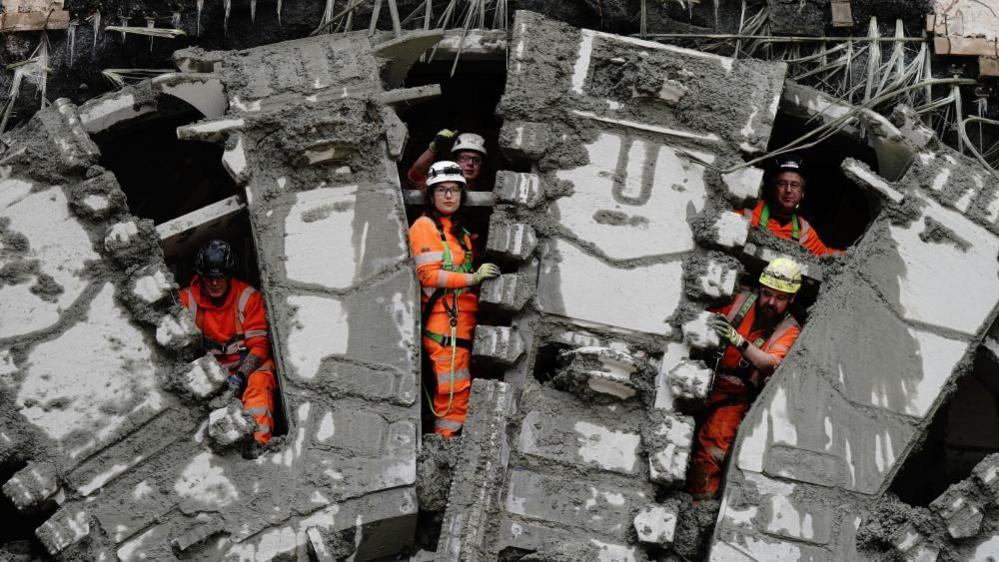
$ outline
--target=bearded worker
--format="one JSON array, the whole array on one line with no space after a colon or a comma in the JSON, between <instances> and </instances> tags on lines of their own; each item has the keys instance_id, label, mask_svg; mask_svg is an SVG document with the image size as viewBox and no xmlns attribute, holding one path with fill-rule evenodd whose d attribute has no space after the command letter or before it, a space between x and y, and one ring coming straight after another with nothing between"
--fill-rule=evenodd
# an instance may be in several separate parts
<instances>
[{"instance_id":1,"label":"bearded worker","mask_svg":"<svg viewBox=\"0 0 999 562\"><path fill-rule=\"evenodd\" d=\"M696 500L713 499L719 490L725 462L741 421L765 383L788 353L800 333L800 325L787 311L801 286L801 267L789 258L779 257L769 263L759 278L760 287L755 291L740 291L726 307L716 310L711 322L712 328L718 333L722 342L712 390L700 415L687 482L689 492Z\"/></svg>"}]
</instances>

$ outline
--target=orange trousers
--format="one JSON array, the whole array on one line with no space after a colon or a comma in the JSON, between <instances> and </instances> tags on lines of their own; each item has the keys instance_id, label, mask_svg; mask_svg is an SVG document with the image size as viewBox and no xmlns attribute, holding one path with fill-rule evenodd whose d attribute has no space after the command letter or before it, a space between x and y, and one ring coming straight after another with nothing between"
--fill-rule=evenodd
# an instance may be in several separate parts
<instances>
[{"instance_id":1,"label":"orange trousers","mask_svg":"<svg viewBox=\"0 0 999 562\"><path fill-rule=\"evenodd\" d=\"M463 427L467 414L470 395L471 379L469 368L471 354L468 349L457 347L454 351L454 371L451 370L452 348L443 346L425 336L422 341L425 350L432 363L433 371L436 378L436 392L433 398L433 406L435 417L435 432L447 438L453 437Z\"/></svg>"},{"instance_id":2,"label":"orange trousers","mask_svg":"<svg viewBox=\"0 0 999 562\"><path fill-rule=\"evenodd\" d=\"M247 381L247 385L242 396L243 410L252 415L259 426L253 437L262 444L268 443L272 435L274 423L273 417L274 403L274 393L276 386L275 377L271 369L263 368L250 374Z\"/></svg>"},{"instance_id":3,"label":"orange trousers","mask_svg":"<svg viewBox=\"0 0 999 562\"><path fill-rule=\"evenodd\" d=\"M736 397L726 393L713 392L706 403L709 413L697 432L687 482L687 491L696 499L709 499L716 496L721 483L724 462L735 439L739 426L751 404L749 400L730 402Z\"/></svg>"}]
</instances>

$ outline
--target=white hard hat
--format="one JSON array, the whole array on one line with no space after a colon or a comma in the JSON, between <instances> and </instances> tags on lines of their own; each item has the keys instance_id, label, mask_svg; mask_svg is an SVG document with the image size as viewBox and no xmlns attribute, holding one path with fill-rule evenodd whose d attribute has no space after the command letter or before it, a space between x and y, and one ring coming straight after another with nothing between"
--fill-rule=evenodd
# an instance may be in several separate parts
<instances>
[{"instance_id":1,"label":"white hard hat","mask_svg":"<svg viewBox=\"0 0 999 562\"><path fill-rule=\"evenodd\" d=\"M483 155L487 155L487 152L485 148L485 139L480 135L472 133L461 133L457 138L452 148L452 154L456 154L460 151L470 150L478 152Z\"/></svg>"},{"instance_id":2,"label":"white hard hat","mask_svg":"<svg viewBox=\"0 0 999 562\"><path fill-rule=\"evenodd\" d=\"M461 167L456 162L450 161L439 161L432 164L428 172L428 176L426 184L429 187L439 183L448 182L455 182L460 183L463 187L467 184L463 175Z\"/></svg>"}]
</instances>

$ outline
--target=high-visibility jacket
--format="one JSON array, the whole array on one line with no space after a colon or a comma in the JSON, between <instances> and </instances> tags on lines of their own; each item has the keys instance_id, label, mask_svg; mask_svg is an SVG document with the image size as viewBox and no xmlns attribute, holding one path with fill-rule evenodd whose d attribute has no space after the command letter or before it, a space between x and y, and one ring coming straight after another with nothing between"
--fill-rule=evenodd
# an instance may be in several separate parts
<instances>
[{"instance_id":1,"label":"high-visibility jacket","mask_svg":"<svg viewBox=\"0 0 999 562\"><path fill-rule=\"evenodd\" d=\"M726 307L712 311L722 314L746 340L772 356L773 369L784 359L800 333L800 324L789 314L775 326L769 334L762 328L753 329L757 309L756 305L757 291L740 291ZM727 345L719 362L713 388L719 392L730 394L752 393L760 388L769 374L760 373L733 345Z\"/></svg>"},{"instance_id":2,"label":"high-visibility jacket","mask_svg":"<svg viewBox=\"0 0 999 562\"><path fill-rule=\"evenodd\" d=\"M222 305L215 305L202 292L202 280L196 275L190 285L179 293L181 300L202 333L202 345L205 351L215 356L222 366L231 372L235 372L248 353L261 359L261 366L271 366L271 353L265 307L261 294L248 284L235 278L231 278L229 291Z\"/></svg>"},{"instance_id":3,"label":"high-visibility jacket","mask_svg":"<svg viewBox=\"0 0 999 562\"><path fill-rule=\"evenodd\" d=\"M271 354L265 308L262 296L250 284L231 278L229 291L225 301L220 305L213 304L210 299L203 296L201 279L196 275L190 286L181 291L180 298L201 331L203 349L214 356L230 373L235 373L248 354L252 354L262 360L252 372L248 373L241 399L245 411L254 417L257 425L254 435L255 440L261 443L269 443L274 427L274 392L277 386Z\"/></svg>"},{"instance_id":4,"label":"high-visibility jacket","mask_svg":"<svg viewBox=\"0 0 999 562\"><path fill-rule=\"evenodd\" d=\"M445 217L439 226L429 217L424 216L415 221L410 230L410 244L422 290L421 303L424 309L428 306L431 296L438 291L443 291L430 310L424 310L425 321L422 342L426 356L430 359L436 382L436 390L431 402L435 417L435 432L450 437L461 430L466 419L470 395L471 379L470 369L471 342L474 332L478 307L477 294L473 287L472 260L472 237L466 232L462 232L460 238L452 234L452 221ZM452 319L455 327L452 333Z\"/></svg>"},{"instance_id":5,"label":"high-visibility jacket","mask_svg":"<svg viewBox=\"0 0 999 562\"><path fill-rule=\"evenodd\" d=\"M440 219L440 227L429 217L423 216L416 220L410 228L410 244L416 267L416 272L422 288L421 300L422 306L426 306L431 296L440 288L446 291L434 304L423 330L438 334L448 335L450 327L448 310L456 311L466 319L470 317L472 321L460 321L458 327L458 338L471 338L474 331L474 315L478 308L478 297L473 285L472 260L472 239L469 233L463 231L460 239L452 233L452 221L445 216Z\"/></svg>"},{"instance_id":6,"label":"high-visibility jacket","mask_svg":"<svg viewBox=\"0 0 999 562\"><path fill-rule=\"evenodd\" d=\"M822 241L815 230L808 221L796 214L792 215L791 220L783 224L771 214L768 204L761 199L751 213L751 227L756 228L765 228L779 238L796 241L813 254L819 256L830 254L843 254L842 250L827 247ZM749 209L743 209L736 212L745 216ZM765 225L763 218L766 217Z\"/></svg>"},{"instance_id":7,"label":"high-visibility jacket","mask_svg":"<svg viewBox=\"0 0 999 562\"><path fill-rule=\"evenodd\" d=\"M719 363L712 389L705 406L695 438L687 479L687 491L698 500L716 496L720 487L725 460L735 439L739 426L766 377L744 358L734 346L728 345L725 349ZM798 323L789 315L768 334L762 329L752 330L756 312L756 292L742 291L726 306L712 312L720 312L750 342L771 355L774 368L784 359L800 332Z\"/></svg>"}]
</instances>

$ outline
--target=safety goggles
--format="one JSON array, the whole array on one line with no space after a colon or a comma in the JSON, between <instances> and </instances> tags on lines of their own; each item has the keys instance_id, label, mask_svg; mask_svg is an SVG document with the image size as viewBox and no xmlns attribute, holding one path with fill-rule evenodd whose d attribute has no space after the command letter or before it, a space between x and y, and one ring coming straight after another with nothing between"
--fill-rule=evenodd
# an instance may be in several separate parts
<instances>
[{"instance_id":1,"label":"safety goggles","mask_svg":"<svg viewBox=\"0 0 999 562\"><path fill-rule=\"evenodd\" d=\"M461 191L461 188L445 187L436 187L433 192L438 195L445 196L460 195Z\"/></svg>"}]
</instances>

